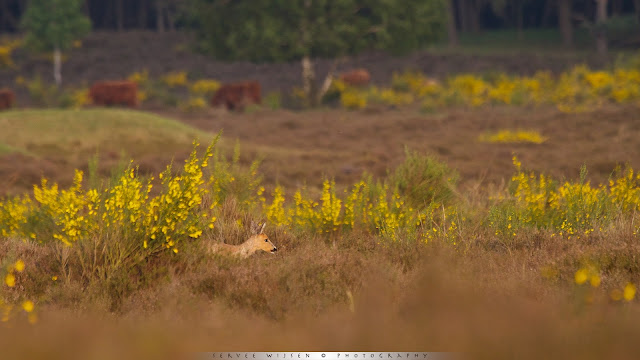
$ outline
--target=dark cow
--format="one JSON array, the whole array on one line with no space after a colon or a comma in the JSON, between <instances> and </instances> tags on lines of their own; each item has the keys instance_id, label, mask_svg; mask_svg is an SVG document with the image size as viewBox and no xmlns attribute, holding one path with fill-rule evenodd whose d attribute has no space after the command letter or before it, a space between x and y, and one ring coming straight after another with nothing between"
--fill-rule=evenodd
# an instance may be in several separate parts
<instances>
[{"instance_id":1,"label":"dark cow","mask_svg":"<svg viewBox=\"0 0 640 360\"><path fill-rule=\"evenodd\" d=\"M359 87L363 87L369 85L371 77L369 72L365 69L354 69L347 72L342 73L339 78L342 81L346 84L350 86Z\"/></svg>"},{"instance_id":2,"label":"dark cow","mask_svg":"<svg viewBox=\"0 0 640 360\"><path fill-rule=\"evenodd\" d=\"M89 91L89 95L94 105L104 106L121 105L132 107L136 107L138 104L137 89L137 83L130 81L106 81L102 82L97 82L92 85Z\"/></svg>"},{"instance_id":3,"label":"dark cow","mask_svg":"<svg viewBox=\"0 0 640 360\"><path fill-rule=\"evenodd\" d=\"M217 91L211 100L211 105L214 107L218 107L224 105L229 110L243 110L246 105L253 104L261 104L261 89L260 84L256 81L246 81L248 82L231 83L223 84Z\"/></svg>"},{"instance_id":4,"label":"dark cow","mask_svg":"<svg viewBox=\"0 0 640 360\"><path fill-rule=\"evenodd\" d=\"M15 94L10 89L2 88L4 89L0 89L0 110L8 109L12 107L14 103L15 99Z\"/></svg>"}]
</instances>

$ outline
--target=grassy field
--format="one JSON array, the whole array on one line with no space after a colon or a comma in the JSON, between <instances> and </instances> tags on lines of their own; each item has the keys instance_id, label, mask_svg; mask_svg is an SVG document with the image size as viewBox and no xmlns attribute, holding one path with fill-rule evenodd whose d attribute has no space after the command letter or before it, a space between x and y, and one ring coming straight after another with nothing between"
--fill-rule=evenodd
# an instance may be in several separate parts
<instances>
[{"instance_id":1,"label":"grassy field","mask_svg":"<svg viewBox=\"0 0 640 360\"><path fill-rule=\"evenodd\" d=\"M197 215L216 216L215 227L196 239L185 234L175 239L178 251L145 252L136 225L144 223L144 214L130 223L124 216L118 226L103 226L119 213L104 207L96 221L103 225L68 248L51 236L71 233L46 222L49 214L68 214L74 207L55 209L56 200L70 204L91 194L86 186L28 206L39 222L26 224L20 231L0 238L1 299L12 306L7 323L0 323L0 347L4 358L187 358L192 351L458 351L470 358L634 358L640 316L637 298L629 296L628 284L640 285L640 251L637 234L637 185L629 184L632 210L597 192L618 207L607 206L600 213L586 208L584 199L565 200L573 213L552 213L552 204L540 216L549 223L528 223L528 203L521 204L514 186L527 183L529 172L519 172L512 162L515 153L525 168L554 176L553 194L562 194L563 182L593 186L578 193L585 199L608 181L616 165L626 163L640 169L637 106L608 106L592 112L565 114L551 108L491 107L471 110L453 109L425 115L416 109L319 110L299 112L261 110L243 115L220 112L160 116L121 110L51 111L14 111L0 114L0 142L11 152L0 159L21 169L49 164L53 179L71 185L74 167L83 168L93 154L116 153L111 163L102 164L105 174L122 159L121 151L146 164L138 174L122 173L105 186L104 204L130 189L161 171L175 157L174 178L191 150L194 136L205 145L221 129L226 140L220 148L226 154L236 138L241 148L234 162L213 156L208 166L182 176L196 182L201 171L220 180L187 189L215 188L190 209ZM299 217L326 227L324 205L337 202L322 200L324 179L335 179L337 197L347 202L342 191L360 180L364 172L372 174L371 192L376 181L394 187L420 164L424 153L460 174L460 181L443 184L443 176L429 165L422 175L434 176L438 192L449 194L418 227L407 225L392 234L366 218L327 232L293 222L279 222L271 190L283 184L289 211L294 191L306 186L321 218ZM203 248L210 242L238 243L247 238L250 221L269 220L266 232L279 249L278 255L260 254L245 260L206 255ZM546 139L541 144L482 142L482 135L507 129L536 131ZM576 236L564 233L557 221L587 214L601 214ZM129 243L142 258L124 266L109 261L125 251ZM38 179L12 184L14 191L29 192ZM257 190L266 187L264 204L245 189ZM406 159L405 147L419 154L413 163ZM25 299L36 303L33 312L22 311ZM257 158L264 159L255 173L247 167ZM579 170L585 163L589 172L581 183ZM172 194L156 182L152 183L159 194ZM7 274L14 276L15 286L7 286ZM511 222L511 214L521 216L521 223ZM489 223L497 219L505 222L499 228ZM412 195L403 191L402 200L408 202Z\"/></svg>"},{"instance_id":2,"label":"grassy field","mask_svg":"<svg viewBox=\"0 0 640 360\"><path fill-rule=\"evenodd\" d=\"M1 113L0 119L4 131L0 135L0 144L13 151L40 158L51 156L61 156L77 164L87 161L86 154L95 154L101 152L114 152L127 151L131 157L156 151L160 148L167 148L168 152L174 151L180 147L190 143L196 138L209 139L210 135L192 128L180 122L147 113L125 110L91 109L93 110L19 110Z\"/></svg>"}]
</instances>

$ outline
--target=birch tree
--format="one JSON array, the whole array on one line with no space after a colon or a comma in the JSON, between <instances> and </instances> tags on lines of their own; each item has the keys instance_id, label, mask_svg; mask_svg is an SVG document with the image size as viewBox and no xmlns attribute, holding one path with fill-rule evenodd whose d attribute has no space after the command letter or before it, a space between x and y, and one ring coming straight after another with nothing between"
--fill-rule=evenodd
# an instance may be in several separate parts
<instances>
[{"instance_id":1,"label":"birch tree","mask_svg":"<svg viewBox=\"0 0 640 360\"><path fill-rule=\"evenodd\" d=\"M22 20L21 24L25 33L25 41L27 46L36 51L53 52L53 75L56 85L60 86L62 82L62 52L69 49L75 41L83 37L89 33L91 28L91 22L82 12L83 0L30 0Z\"/></svg>"}]
</instances>

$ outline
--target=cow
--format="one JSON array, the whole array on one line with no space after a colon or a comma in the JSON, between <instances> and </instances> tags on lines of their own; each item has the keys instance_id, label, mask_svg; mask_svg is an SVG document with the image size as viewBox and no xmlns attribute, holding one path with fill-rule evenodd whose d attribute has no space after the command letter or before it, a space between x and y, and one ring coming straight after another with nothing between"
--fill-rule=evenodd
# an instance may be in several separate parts
<instances>
[{"instance_id":1,"label":"cow","mask_svg":"<svg viewBox=\"0 0 640 360\"><path fill-rule=\"evenodd\" d=\"M103 106L122 105L130 107L135 107L138 105L137 84L131 81L104 81L94 83L89 90L89 96L94 105Z\"/></svg>"},{"instance_id":2,"label":"cow","mask_svg":"<svg viewBox=\"0 0 640 360\"><path fill-rule=\"evenodd\" d=\"M369 85L371 77L369 72L365 69L359 68L361 69L354 69L347 72L342 73L338 78L347 85L357 87L364 87Z\"/></svg>"},{"instance_id":3,"label":"cow","mask_svg":"<svg viewBox=\"0 0 640 360\"><path fill-rule=\"evenodd\" d=\"M247 82L230 83L224 84L220 87L212 98L210 103L214 107L218 107L224 105L229 110L243 110L246 105L253 104L261 104L261 89L260 84L256 81L245 81Z\"/></svg>"},{"instance_id":4,"label":"cow","mask_svg":"<svg viewBox=\"0 0 640 360\"><path fill-rule=\"evenodd\" d=\"M12 107L14 103L15 99L15 94L10 89L4 88L0 90L0 110L8 109Z\"/></svg>"}]
</instances>

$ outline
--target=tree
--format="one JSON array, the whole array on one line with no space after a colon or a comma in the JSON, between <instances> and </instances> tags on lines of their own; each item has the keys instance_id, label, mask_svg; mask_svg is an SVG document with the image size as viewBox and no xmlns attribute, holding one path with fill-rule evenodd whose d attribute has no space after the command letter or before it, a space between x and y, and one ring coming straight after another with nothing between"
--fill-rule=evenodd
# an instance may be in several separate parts
<instances>
[{"instance_id":1,"label":"tree","mask_svg":"<svg viewBox=\"0 0 640 360\"><path fill-rule=\"evenodd\" d=\"M165 30L174 31L175 29L175 21L176 13L179 13L178 9L184 6L183 1L177 0L155 0L156 26L156 31L161 33L167 31Z\"/></svg>"},{"instance_id":2,"label":"tree","mask_svg":"<svg viewBox=\"0 0 640 360\"><path fill-rule=\"evenodd\" d=\"M463 32L479 33L481 29L481 25L480 18L482 8L487 4L488 0L460 0L458 1L461 20L461 28ZM504 2L506 0L497 0L500 2Z\"/></svg>"},{"instance_id":3,"label":"tree","mask_svg":"<svg viewBox=\"0 0 640 360\"><path fill-rule=\"evenodd\" d=\"M559 28L562 36L563 42L564 47L573 47L573 28L571 20L572 16L572 0L558 0L557 7L558 5L558 22Z\"/></svg>"},{"instance_id":4,"label":"tree","mask_svg":"<svg viewBox=\"0 0 640 360\"><path fill-rule=\"evenodd\" d=\"M330 84L331 70L320 90L316 90L313 58L331 58L335 60L347 55L356 54L366 49L381 49L397 54L404 53L418 48L444 35L447 20L446 11L446 0L417 0L407 1L385 0L265 0L259 1L237 0L196 0L196 7L192 11L195 17L195 27L199 35L201 48L220 59L227 60L248 60L256 62L301 61L302 69L303 89L310 103L317 103Z\"/></svg>"},{"instance_id":5,"label":"tree","mask_svg":"<svg viewBox=\"0 0 640 360\"><path fill-rule=\"evenodd\" d=\"M447 0L447 30L449 42L449 47L454 48L458 46L458 37L456 24L456 20L455 5L454 0Z\"/></svg>"},{"instance_id":6,"label":"tree","mask_svg":"<svg viewBox=\"0 0 640 360\"><path fill-rule=\"evenodd\" d=\"M90 20L81 13L82 0L30 0L22 20L22 26L26 33L25 41L28 46L37 51L53 51L54 59L53 63L54 67L53 73L56 85L60 86L62 81L61 70L61 52L70 48L74 41L88 34L91 28Z\"/></svg>"},{"instance_id":7,"label":"tree","mask_svg":"<svg viewBox=\"0 0 640 360\"><path fill-rule=\"evenodd\" d=\"M606 29L607 15L607 0L596 0L597 6L595 24L595 32L596 50L598 55L603 56L607 54L608 49Z\"/></svg>"}]
</instances>

